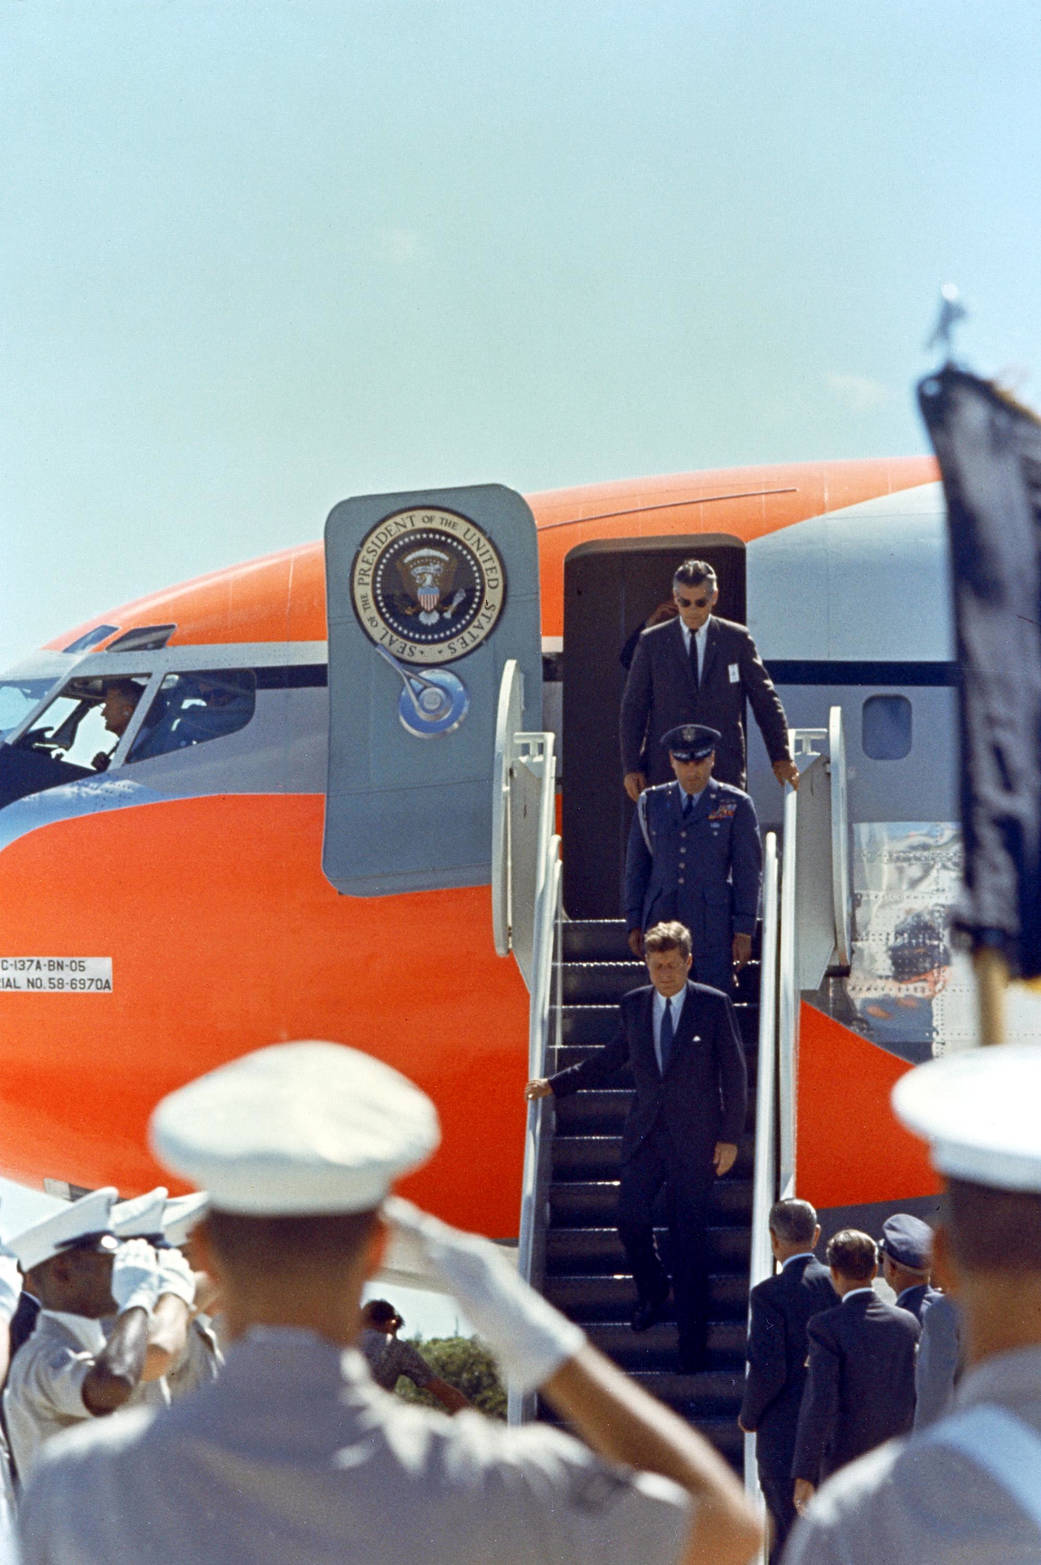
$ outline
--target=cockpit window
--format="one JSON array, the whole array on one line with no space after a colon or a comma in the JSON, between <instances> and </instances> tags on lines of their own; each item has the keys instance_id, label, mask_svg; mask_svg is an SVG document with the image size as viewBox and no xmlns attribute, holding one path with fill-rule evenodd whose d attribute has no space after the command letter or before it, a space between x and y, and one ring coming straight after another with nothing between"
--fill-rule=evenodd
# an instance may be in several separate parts
<instances>
[{"instance_id":1,"label":"cockpit window","mask_svg":"<svg viewBox=\"0 0 1041 1565\"><path fill-rule=\"evenodd\" d=\"M128 762L144 760L226 736L244 727L252 718L255 706L256 676L251 670L211 670L170 674L165 678L130 751Z\"/></svg>"},{"instance_id":2,"label":"cockpit window","mask_svg":"<svg viewBox=\"0 0 1041 1565\"><path fill-rule=\"evenodd\" d=\"M66 653L79 653L84 652L98 645L116 632L119 627L109 624L101 624L88 631L62 649Z\"/></svg>"},{"instance_id":3,"label":"cockpit window","mask_svg":"<svg viewBox=\"0 0 1041 1565\"><path fill-rule=\"evenodd\" d=\"M15 747L86 772L107 771L113 753L133 717L147 682L147 674L131 677L72 679L44 709L35 725L23 735Z\"/></svg>"},{"instance_id":4,"label":"cockpit window","mask_svg":"<svg viewBox=\"0 0 1041 1565\"><path fill-rule=\"evenodd\" d=\"M10 681L0 684L0 739L17 727L27 716L32 707L40 701L52 683L52 679L29 679L20 681Z\"/></svg>"}]
</instances>

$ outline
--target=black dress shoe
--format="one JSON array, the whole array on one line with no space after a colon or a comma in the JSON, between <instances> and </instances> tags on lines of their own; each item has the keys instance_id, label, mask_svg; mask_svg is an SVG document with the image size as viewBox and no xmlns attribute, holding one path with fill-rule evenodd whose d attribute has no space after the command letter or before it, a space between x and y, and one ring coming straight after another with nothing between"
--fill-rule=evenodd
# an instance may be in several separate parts
<instances>
[{"instance_id":1,"label":"black dress shoe","mask_svg":"<svg viewBox=\"0 0 1041 1565\"><path fill-rule=\"evenodd\" d=\"M704 1351L681 1349L677 1356L678 1368L681 1373L688 1374L700 1373L705 1367L706 1357Z\"/></svg>"},{"instance_id":2,"label":"black dress shoe","mask_svg":"<svg viewBox=\"0 0 1041 1565\"><path fill-rule=\"evenodd\" d=\"M637 1333L644 1332L664 1318L666 1313L667 1294L656 1301L642 1300L637 1303L630 1320L630 1328Z\"/></svg>"}]
</instances>

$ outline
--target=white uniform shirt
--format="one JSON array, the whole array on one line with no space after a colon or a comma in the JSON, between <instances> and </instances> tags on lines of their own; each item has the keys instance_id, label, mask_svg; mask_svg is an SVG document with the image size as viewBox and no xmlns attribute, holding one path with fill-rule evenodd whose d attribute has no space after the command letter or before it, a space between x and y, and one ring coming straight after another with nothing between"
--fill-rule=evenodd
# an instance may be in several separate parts
<instances>
[{"instance_id":1,"label":"white uniform shirt","mask_svg":"<svg viewBox=\"0 0 1041 1565\"><path fill-rule=\"evenodd\" d=\"M1041 1561L1041 1527L985 1467L963 1451L941 1442L943 1429L962 1410L990 1405L1009 1411L1041 1436L1041 1348L1024 1348L990 1358L967 1372L959 1384L951 1414L920 1433L887 1443L845 1467L825 1483L794 1530L784 1557L786 1565L927 1565L942 1561L946 1565L1034 1565ZM1036 1472L1024 1473L1022 1461L1015 1466L1041 1497L1041 1442L1036 1451Z\"/></svg>"},{"instance_id":2,"label":"white uniform shirt","mask_svg":"<svg viewBox=\"0 0 1041 1565\"><path fill-rule=\"evenodd\" d=\"M690 1500L683 1490L663 1478L612 1468L560 1431L536 1425L518 1431L465 1411L452 1419L390 1398L374 1385L357 1350L343 1352L311 1333L282 1328L252 1332L228 1350L222 1378L159 1413L140 1411L69 1434L45 1451L20 1508L24 1565L141 1565L142 1559L177 1560L182 1565L427 1565L602 1564L607 1559L651 1565L678 1560L690 1530Z\"/></svg>"},{"instance_id":3,"label":"white uniform shirt","mask_svg":"<svg viewBox=\"0 0 1041 1565\"><path fill-rule=\"evenodd\" d=\"M4 1396L4 1408L12 1455L20 1481L24 1482L35 1463L42 1445L60 1432L92 1417L82 1398L83 1381L106 1342L100 1322L65 1312L41 1310L33 1332L13 1357Z\"/></svg>"},{"instance_id":4,"label":"white uniform shirt","mask_svg":"<svg viewBox=\"0 0 1041 1565\"><path fill-rule=\"evenodd\" d=\"M223 1355L208 1316L200 1313L190 1321L184 1350L165 1378L170 1400L176 1400L217 1379L223 1364Z\"/></svg>"}]
</instances>

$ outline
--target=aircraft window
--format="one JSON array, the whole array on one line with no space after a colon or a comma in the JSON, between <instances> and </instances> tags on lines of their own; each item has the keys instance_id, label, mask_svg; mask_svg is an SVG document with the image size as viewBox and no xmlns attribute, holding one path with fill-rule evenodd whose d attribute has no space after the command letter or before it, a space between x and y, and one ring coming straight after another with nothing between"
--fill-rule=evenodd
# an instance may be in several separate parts
<instances>
[{"instance_id":1,"label":"aircraft window","mask_svg":"<svg viewBox=\"0 0 1041 1565\"><path fill-rule=\"evenodd\" d=\"M106 639L117 631L118 626L107 624L102 624L93 628L62 649L66 653L79 653L90 649Z\"/></svg>"},{"instance_id":2,"label":"aircraft window","mask_svg":"<svg viewBox=\"0 0 1041 1565\"><path fill-rule=\"evenodd\" d=\"M229 735L245 726L253 715L255 704L256 676L251 670L214 670L171 674L164 679L144 725L136 737L128 759L132 762L151 758Z\"/></svg>"},{"instance_id":3,"label":"aircraft window","mask_svg":"<svg viewBox=\"0 0 1041 1565\"><path fill-rule=\"evenodd\" d=\"M132 677L81 677L71 680L44 709L35 725L17 743L15 750L30 750L51 760L88 771L105 771L122 735L133 717L147 682L147 674Z\"/></svg>"},{"instance_id":4,"label":"aircraft window","mask_svg":"<svg viewBox=\"0 0 1041 1565\"><path fill-rule=\"evenodd\" d=\"M865 755L873 759L891 760L902 759L910 753L912 742L912 710L910 701L902 695L879 695L866 698L862 711L862 747Z\"/></svg>"},{"instance_id":5,"label":"aircraft window","mask_svg":"<svg viewBox=\"0 0 1041 1565\"><path fill-rule=\"evenodd\" d=\"M21 723L31 709L44 695L52 682L49 678L35 680L11 681L0 684L0 739Z\"/></svg>"}]
</instances>

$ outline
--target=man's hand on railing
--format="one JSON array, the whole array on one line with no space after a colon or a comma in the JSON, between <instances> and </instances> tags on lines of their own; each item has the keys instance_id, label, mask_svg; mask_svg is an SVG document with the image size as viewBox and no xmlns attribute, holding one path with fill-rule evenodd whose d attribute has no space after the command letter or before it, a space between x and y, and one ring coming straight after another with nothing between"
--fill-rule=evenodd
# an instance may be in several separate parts
<instances>
[{"instance_id":1,"label":"man's hand on railing","mask_svg":"<svg viewBox=\"0 0 1041 1565\"><path fill-rule=\"evenodd\" d=\"M536 1078L527 1083L524 1090L526 1099L530 1101L553 1096L553 1089L548 1079L544 1078Z\"/></svg>"},{"instance_id":2,"label":"man's hand on railing","mask_svg":"<svg viewBox=\"0 0 1041 1565\"><path fill-rule=\"evenodd\" d=\"M785 783L789 783L795 791L799 787L799 773L798 768L792 759L782 759L772 763L772 769L778 781L783 787Z\"/></svg>"},{"instance_id":3,"label":"man's hand on railing","mask_svg":"<svg viewBox=\"0 0 1041 1565\"><path fill-rule=\"evenodd\" d=\"M739 970L750 961L752 950L752 938L750 934L736 933L733 938L732 947L732 960L735 967Z\"/></svg>"}]
</instances>

